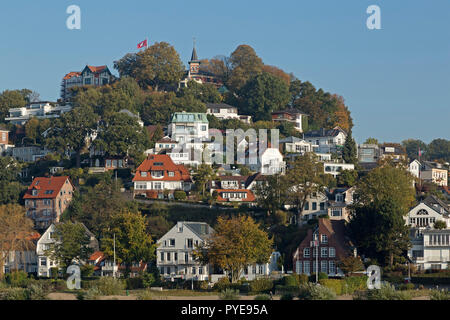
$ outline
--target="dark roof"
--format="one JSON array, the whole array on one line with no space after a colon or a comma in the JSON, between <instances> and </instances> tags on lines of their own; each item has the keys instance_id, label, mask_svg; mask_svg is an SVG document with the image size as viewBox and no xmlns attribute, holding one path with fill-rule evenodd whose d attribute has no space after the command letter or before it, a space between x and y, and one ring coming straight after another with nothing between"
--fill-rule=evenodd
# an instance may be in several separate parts
<instances>
[{"instance_id":1,"label":"dark roof","mask_svg":"<svg viewBox=\"0 0 450 320\"><path fill-rule=\"evenodd\" d=\"M432 208L439 213L440 213L439 210L435 210L437 209L437 207L443 208L447 215L450 214L450 210L449 205L448 206L445 202L433 195L430 195L422 201L424 203L431 208Z\"/></svg>"},{"instance_id":2,"label":"dark roof","mask_svg":"<svg viewBox=\"0 0 450 320\"><path fill-rule=\"evenodd\" d=\"M310 131L305 133L304 136L305 138L322 137L333 137L337 136L340 132L346 133L345 131L337 127L333 129L327 129L321 128L320 130Z\"/></svg>"},{"instance_id":3,"label":"dark roof","mask_svg":"<svg viewBox=\"0 0 450 320\"><path fill-rule=\"evenodd\" d=\"M194 61L199 61L198 58L195 46L194 45L191 58L191 62Z\"/></svg>"},{"instance_id":4,"label":"dark roof","mask_svg":"<svg viewBox=\"0 0 450 320\"><path fill-rule=\"evenodd\" d=\"M297 114L308 115L296 109L286 109L284 110L280 110L272 112L272 114L286 113L294 115Z\"/></svg>"},{"instance_id":5,"label":"dark roof","mask_svg":"<svg viewBox=\"0 0 450 320\"><path fill-rule=\"evenodd\" d=\"M198 222L184 222L183 224L185 225L195 233L201 238L203 239L205 236L209 235L215 231L206 223Z\"/></svg>"}]
</instances>

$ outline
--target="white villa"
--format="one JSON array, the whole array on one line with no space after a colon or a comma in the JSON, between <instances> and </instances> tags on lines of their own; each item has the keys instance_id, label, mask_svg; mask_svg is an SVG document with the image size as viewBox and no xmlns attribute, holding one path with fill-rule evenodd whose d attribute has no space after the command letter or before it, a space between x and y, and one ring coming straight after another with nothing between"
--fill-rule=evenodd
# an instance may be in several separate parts
<instances>
[{"instance_id":1,"label":"white villa","mask_svg":"<svg viewBox=\"0 0 450 320\"><path fill-rule=\"evenodd\" d=\"M43 102L38 102L32 103L24 107L20 108L13 108L9 109L9 117L5 118L5 121L8 121L14 124L24 125L27 121L33 117L40 119L45 119L58 118L63 114L72 110L71 104L61 105L51 102L45 101Z\"/></svg>"}]
</instances>

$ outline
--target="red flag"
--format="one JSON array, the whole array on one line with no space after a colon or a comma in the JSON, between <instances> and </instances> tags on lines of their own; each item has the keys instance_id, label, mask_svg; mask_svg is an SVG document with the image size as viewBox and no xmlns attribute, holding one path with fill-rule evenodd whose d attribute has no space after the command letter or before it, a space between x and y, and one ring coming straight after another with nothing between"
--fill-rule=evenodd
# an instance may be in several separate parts
<instances>
[{"instance_id":1,"label":"red flag","mask_svg":"<svg viewBox=\"0 0 450 320\"><path fill-rule=\"evenodd\" d=\"M422 153L420 148L419 147L418 156L421 157Z\"/></svg>"},{"instance_id":2,"label":"red flag","mask_svg":"<svg viewBox=\"0 0 450 320\"><path fill-rule=\"evenodd\" d=\"M141 42L137 45L137 48L140 49L144 47L147 47L148 43L147 45L147 39Z\"/></svg>"}]
</instances>

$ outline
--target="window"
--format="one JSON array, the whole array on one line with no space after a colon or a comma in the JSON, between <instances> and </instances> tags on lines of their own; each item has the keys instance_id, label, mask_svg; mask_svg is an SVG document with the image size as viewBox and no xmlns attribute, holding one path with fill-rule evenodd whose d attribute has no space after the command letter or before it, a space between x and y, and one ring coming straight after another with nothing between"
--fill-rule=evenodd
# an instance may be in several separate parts
<instances>
[{"instance_id":1,"label":"window","mask_svg":"<svg viewBox=\"0 0 450 320\"><path fill-rule=\"evenodd\" d=\"M296 273L298 274L302 274L303 270L302 269L302 262L300 261L296 261Z\"/></svg>"},{"instance_id":2,"label":"window","mask_svg":"<svg viewBox=\"0 0 450 320\"><path fill-rule=\"evenodd\" d=\"M167 252L167 261L171 261L171 253L169 252Z\"/></svg>"},{"instance_id":3,"label":"window","mask_svg":"<svg viewBox=\"0 0 450 320\"><path fill-rule=\"evenodd\" d=\"M44 205L48 205L47 206L51 205L51 203L52 201L48 199L44 199L43 201Z\"/></svg>"},{"instance_id":4,"label":"window","mask_svg":"<svg viewBox=\"0 0 450 320\"><path fill-rule=\"evenodd\" d=\"M40 266L46 266L47 264L47 259L48 258L44 257L40 259Z\"/></svg>"},{"instance_id":5,"label":"window","mask_svg":"<svg viewBox=\"0 0 450 320\"><path fill-rule=\"evenodd\" d=\"M175 239L169 239L169 246L174 247L175 245Z\"/></svg>"},{"instance_id":6,"label":"window","mask_svg":"<svg viewBox=\"0 0 450 320\"><path fill-rule=\"evenodd\" d=\"M328 264L326 260L322 261L321 262L321 272L325 273L329 273L327 271Z\"/></svg>"},{"instance_id":7,"label":"window","mask_svg":"<svg viewBox=\"0 0 450 320\"><path fill-rule=\"evenodd\" d=\"M344 196L341 194L337 194L336 197L336 201L339 202L343 202L344 200Z\"/></svg>"},{"instance_id":8,"label":"window","mask_svg":"<svg viewBox=\"0 0 450 320\"><path fill-rule=\"evenodd\" d=\"M160 182L155 182L154 185L154 189L159 190L163 189L162 188L162 183Z\"/></svg>"},{"instance_id":9,"label":"window","mask_svg":"<svg viewBox=\"0 0 450 320\"><path fill-rule=\"evenodd\" d=\"M317 203L316 202L312 202L312 210L317 210Z\"/></svg>"},{"instance_id":10,"label":"window","mask_svg":"<svg viewBox=\"0 0 450 320\"><path fill-rule=\"evenodd\" d=\"M309 274L310 272L310 261L304 261L303 265L304 269L304 272L305 274Z\"/></svg>"},{"instance_id":11,"label":"window","mask_svg":"<svg viewBox=\"0 0 450 320\"><path fill-rule=\"evenodd\" d=\"M202 125L201 127L201 131L206 131L206 127L208 127L206 125Z\"/></svg>"},{"instance_id":12,"label":"window","mask_svg":"<svg viewBox=\"0 0 450 320\"><path fill-rule=\"evenodd\" d=\"M160 259L163 263L164 259L164 252L161 252L160 255Z\"/></svg>"},{"instance_id":13,"label":"window","mask_svg":"<svg viewBox=\"0 0 450 320\"><path fill-rule=\"evenodd\" d=\"M192 274L195 275L196 273L196 267L192 267Z\"/></svg>"},{"instance_id":14,"label":"window","mask_svg":"<svg viewBox=\"0 0 450 320\"><path fill-rule=\"evenodd\" d=\"M332 216L334 217L338 217L342 216L342 208L333 208L331 212Z\"/></svg>"},{"instance_id":15,"label":"window","mask_svg":"<svg viewBox=\"0 0 450 320\"><path fill-rule=\"evenodd\" d=\"M334 261L329 261L329 273L331 274L335 274L336 272L336 266Z\"/></svg>"},{"instance_id":16,"label":"window","mask_svg":"<svg viewBox=\"0 0 450 320\"><path fill-rule=\"evenodd\" d=\"M320 210L323 210L321 211L325 210L325 202L321 202L320 205Z\"/></svg>"},{"instance_id":17,"label":"window","mask_svg":"<svg viewBox=\"0 0 450 320\"><path fill-rule=\"evenodd\" d=\"M198 272L200 275L203 275L203 267L199 267Z\"/></svg>"},{"instance_id":18,"label":"window","mask_svg":"<svg viewBox=\"0 0 450 320\"><path fill-rule=\"evenodd\" d=\"M335 257L335 253L336 255L335 250L335 249L334 247L330 247L329 250L329 257Z\"/></svg>"},{"instance_id":19,"label":"window","mask_svg":"<svg viewBox=\"0 0 450 320\"><path fill-rule=\"evenodd\" d=\"M304 248L303 253L303 257L305 258L309 258L310 256L310 248Z\"/></svg>"},{"instance_id":20,"label":"window","mask_svg":"<svg viewBox=\"0 0 450 320\"><path fill-rule=\"evenodd\" d=\"M147 177L147 172L141 172L141 177Z\"/></svg>"},{"instance_id":21,"label":"window","mask_svg":"<svg viewBox=\"0 0 450 320\"><path fill-rule=\"evenodd\" d=\"M174 252L174 261L178 261L178 256L177 252Z\"/></svg>"},{"instance_id":22,"label":"window","mask_svg":"<svg viewBox=\"0 0 450 320\"><path fill-rule=\"evenodd\" d=\"M174 172L170 172L168 173L169 177L174 177Z\"/></svg>"},{"instance_id":23,"label":"window","mask_svg":"<svg viewBox=\"0 0 450 320\"><path fill-rule=\"evenodd\" d=\"M189 248L193 248L193 239L187 239L187 247Z\"/></svg>"},{"instance_id":24,"label":"window","mask_svg":"<svg viewBox=\"0 0 450 320\"><path fill-rule=\"evenodd\" d=\"M32 194L33 196L37 196L38 194L38 190L32 190Z\"/></svg>"},{"instance_id":25,"label":"window","mask_svg":"<svg viewBox=\"0 0 450 320\"><path fill-rule=\"evenodd\" d=\"M45 194L53 194L54 190L47 190L46 189Z\"/></svg>"},{"instance_id":26,"label":"window","mask_svg":"<svg viewBox=\"0 0 450 320\"><path fill-rule=\"evenodd\" d=\"M90 85L91 83L91 78L86 78L85 81L85 85Z\"/></svg>"},{"instance_id":27,"label":"window","mask_svg":"<svg viewBox=\"0 0 450 320\"><path fill-rule=\"evenodd\" d=\"M187 251L185 254L185 262L188 262L189 258L189 254Z\"/></svg>"},{"instance_id":28,"label":"window","mask_svg":"<svg viewBox=\"0 0 450 320\"><path fill-rule=\"evenodd\" d=\"M309 202L306 202L304 208L304 210L309 210Z\"/></svg>"},{"instance_id":29,"label":"window","mask_svg":"<svg viewBox=\"0 0 450 320\"><path fill-rule=\"evenodd\" d=\"M321 242L326 244L327 242L328 244L328 236L324 234L322 234L321 237Z\"/></svg>"}]
</instances>

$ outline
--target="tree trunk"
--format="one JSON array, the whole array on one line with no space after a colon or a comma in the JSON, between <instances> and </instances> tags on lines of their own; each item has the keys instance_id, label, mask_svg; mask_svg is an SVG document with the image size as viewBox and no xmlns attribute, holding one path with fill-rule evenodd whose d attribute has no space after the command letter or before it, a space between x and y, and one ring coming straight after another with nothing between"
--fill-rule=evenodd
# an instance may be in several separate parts
<instances>
[{"instance_id":1,"label":"tree trunk","mask_svg":"<svg viewBox=\"0 0 450 320\"><path fill-rule=\"evenodd\" d=\"M392 252L390 254L390 265L392 268L393 264L394 256Z\"/></svg>"}]
</instances>

